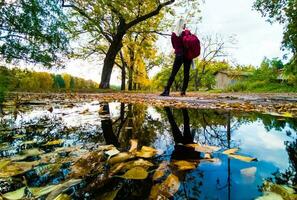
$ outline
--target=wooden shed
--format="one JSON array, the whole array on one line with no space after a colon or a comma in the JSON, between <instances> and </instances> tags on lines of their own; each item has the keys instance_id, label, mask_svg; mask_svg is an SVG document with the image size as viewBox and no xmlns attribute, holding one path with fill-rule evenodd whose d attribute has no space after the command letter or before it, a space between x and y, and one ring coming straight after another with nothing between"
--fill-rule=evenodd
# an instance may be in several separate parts
<instances>
[{"instance_id":1,"label":"wooden shed","mask_svg":"<svg viewBox=\"0 0 297 200\"><path fill-rule=\"evenodd\" d=\"M215 89L225 89L229 87L229 86L234 84L237 83L237 82L245 79L251 75L251 73L247 72L237 72L222 70L224 71L219 71L214 74L216 82Z\"/></svg>"}]
</instances>

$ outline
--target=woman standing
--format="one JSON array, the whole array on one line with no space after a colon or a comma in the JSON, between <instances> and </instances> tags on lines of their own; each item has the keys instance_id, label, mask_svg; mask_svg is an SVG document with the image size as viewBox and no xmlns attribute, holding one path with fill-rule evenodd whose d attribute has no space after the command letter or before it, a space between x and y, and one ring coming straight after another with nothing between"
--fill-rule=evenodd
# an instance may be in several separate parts
<instances>
[{"instance_id":1,"label":"woman standing","mask_svg":"<svg viewBox=\"0 0 297 200\"><path fill-rule=\"evenodd\" d=\"M172 45L175 51L175 58L171 74L166 86L161 96L169 96L170 90L176 75L183 63L184 67L184 75L183 86L181 92L182 97L186 94L186 90L188 86L190 70L191 62L192 64L192 59L188 59L186 55L187 51L188 50L184 47L183 40L184 37L191 34L189 30L186 30L186 25L184 20L180 19L177 24L176 29L173 33L172 32L171 39Z\"/></svg>"}]
</instances>

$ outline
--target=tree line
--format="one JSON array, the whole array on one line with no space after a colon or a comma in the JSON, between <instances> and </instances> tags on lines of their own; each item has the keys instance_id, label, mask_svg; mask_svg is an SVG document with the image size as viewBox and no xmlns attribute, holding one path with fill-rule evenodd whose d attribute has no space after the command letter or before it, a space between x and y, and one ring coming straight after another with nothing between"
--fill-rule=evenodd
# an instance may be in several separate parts
<instances>
[{"instance_id":1,"label":"tree line","mask_svg":"<svg viewBox=\"0 0 297 200\"><path fill-rule=\"evenodd\" d=\"M86 80L82 78L75 77L65 73L61 74L53 74L46 72L41 72L31 71L27 69L22 70L22 69L16 67L10 69L4 66L0 66L0 72L1 84L0 90L5 91L11 91L34 92L51 92L49 91L57 92L78 91L82 90L86 91L91 90L98 88L98 83L90 80Z\"/></svg>"}]
</instances>

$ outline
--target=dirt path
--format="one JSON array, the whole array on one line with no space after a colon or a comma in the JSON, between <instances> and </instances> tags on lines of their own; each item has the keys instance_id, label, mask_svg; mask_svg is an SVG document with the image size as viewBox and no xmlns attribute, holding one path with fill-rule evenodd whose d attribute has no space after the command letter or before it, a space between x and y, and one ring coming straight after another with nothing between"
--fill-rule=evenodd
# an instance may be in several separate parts
<instances>
[{"instance_id":1,"label":"dirt path","mask_svg":"<svg viewBox=\"0 0 297 200\"><path fill-rule=\"evenodd\" d=\"M89 93L71 94L65 94L51 93L47 94L43 93L17 93L21 103L31 104L36 104L40 103L49 104L60 102L65 103L74 103L80 101L109 101L107 102L115 101L127 103L141 103L164 107L165 106L173 106L179 108L187 107L188 108L201 108L214 109L235 110L248 111L246 112L254 111L271 113L277 115L283 115L289 117L297 117L297 94L283 94L263 93L257 94L253 93L188 93L186 97L182 97L177 93L172 93L170 97L162 97L157 93L125 93L117 92L115 93L99 93L93 94ZM16 94L11 94L11 99L13 99Z\"/></svg>"}]
</instances>

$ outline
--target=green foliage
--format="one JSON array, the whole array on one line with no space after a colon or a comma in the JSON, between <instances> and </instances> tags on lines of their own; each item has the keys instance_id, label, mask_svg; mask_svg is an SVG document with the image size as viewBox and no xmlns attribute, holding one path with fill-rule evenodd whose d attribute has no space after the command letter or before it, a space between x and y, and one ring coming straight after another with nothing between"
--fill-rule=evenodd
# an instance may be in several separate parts
<instances>
[{"instance_id":1,"label":"green foliage","mask_svg":"<svg viewBox=\"0 0 297 200\"><path fill-rule=\"evenodd\" d=\"M67 18L64 14L59 0L30 0L4 1L2 0L0 4L0 54L5 61L9 62L22 60L27 62L40 63L47 67L51 67L54 65L62 65L61 57L68 51L68 43L67 34L65 31L67 28Z\"/></svg>"},{"instance_id":2,"label":"green foliage","mask_svg":"<svg viewBox=\"0 0 297 200\"><path fill-rule=\"evenodd\" d=\"M254 4L254 8L259 11L260 11L263 16L270 18L268 19L271 23L275 21L285 25L285 28L283 40L283 47L290 50L293 54L292 62L295 62L295 66L296 68L297 54L297 9L296 11L297 0L273 0L275 1L267 0L257 0Z\"/></svg>"},{"instance_id":3,"label":"green foliage","mask_svg":"<svg viewBox=\"0 0 297 200\"><path fill-rule=\"evenodd\" d=\"M45 72L38 72L26 70L22 70L18 68L9 69L2 66L0 69L0 102L4 100L4 96L5 92L10 91L20 91L35 92L66 91L93 91L98 88L98 84L90 80L86 80L81 78L75 77L70 76L72 75L66 74L61 75L59 74L52 74Z\"/></svg>"},{"instance_id":4,"label":"green foliage","mask_svg":"<svg viewBox=\"0 0 297 200\"><path fill-rule=\"evenodd\" d=\"M9 76L10 78L10 73L8 69L0 66L0 105L4 100L5 95L8 90L9 85L10 81Z\"/></svg>"}]
</instances>

